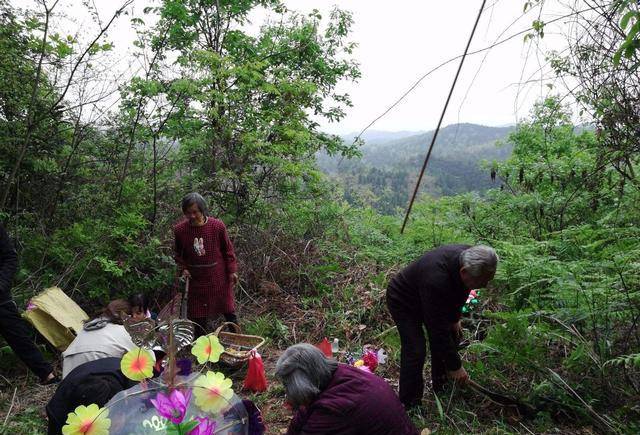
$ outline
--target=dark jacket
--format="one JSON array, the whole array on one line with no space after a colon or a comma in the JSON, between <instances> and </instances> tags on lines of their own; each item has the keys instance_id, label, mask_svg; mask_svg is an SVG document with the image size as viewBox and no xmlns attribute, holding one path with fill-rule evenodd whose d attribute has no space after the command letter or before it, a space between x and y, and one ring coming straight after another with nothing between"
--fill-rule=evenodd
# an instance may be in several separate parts
<instances>
[{"instance_id":1,"label":"dark jacket","mask_svg":"<svg viewBox=\"0 0 640 435\"><path fill-rule=\"evenodd\" d=\"M460 254L471 246L465 245L445 245L426 253L420 258L403 269L390 281L387 292L387 299L390 307L405 312L410 316L421 318L428 330L432 347L431 352L441 354L449 371L458 370L462 365L451 332L451 325L459 320L461 315L461 310L470 292L463 284L459 272L461 268L460 259Z\"/></svg>"},{"instance_id":2,"label":"dark jacket","mask_svg":"<svg viewBox=\"0 0 640 435\"><path fill-rule=\"evenodd\" d=\"M302 434L309 435L329 434L334 435L417 435L418 432L409 419L395 392L382 378L354 367L339 364L330 383L309 407L299 409L290 424L287 434L292 435Z\"/></svg>"},{"instance_id":3,"label":"dark jacket","mask_svg":"<svg viewBox=\"0 0 640 435\"><path fill-rule=\"evenodd\" d=\"M81 404L72 403L72 396L75 388L88 376L109 376L114 378L116 382L112 383L116 386L109 396L113 397L118 392L129 388L137 384L130 380L123 375L120 369L121 359L110 357L92 361L83 364L77 367L69 373L59 385L54 395L46 406L46 411L48 418L48 435L56 435L61 433L62 428L66 423L68 413L72 412ZM90 401L82 404L86 406L94 402Z\"/></svg>"},{"instance_id":4,"label":"dark jacket","mask_svg":"<svg viewBox=\"0 0 640 435\"><path fill-rule=\"evenodd\" d=\"M12 282L18 266L18 258L13 244L7 233L0 223L0 304L5 303L11 300L11 295L10 290Z\"/></svg>"}]
</instances>

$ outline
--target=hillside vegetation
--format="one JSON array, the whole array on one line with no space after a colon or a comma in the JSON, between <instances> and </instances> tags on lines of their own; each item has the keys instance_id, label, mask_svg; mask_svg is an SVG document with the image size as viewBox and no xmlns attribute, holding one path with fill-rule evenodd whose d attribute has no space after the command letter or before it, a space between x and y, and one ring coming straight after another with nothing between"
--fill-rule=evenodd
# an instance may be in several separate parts
<instances>
[{"instance_id":1,"label":"hillside vegetation","mask_svg":"<svg viewBox=\"0 0 640 435\"><path fill-rule=\"evenodd\" d=\"M47 286L58 285L92 315L111 299L139 292L149 293L156 308L166 303L178 286L173 259L171 225L181 218L180 199L185 192L200 191L209 201L212 214L225 220L239 259L240 283L235 292L243 329L269 340L263 351L271 383L268 392L250 396L261 408L272 433L279 433L289 421L282 385L271 377L275 359L289 344L338 337L344 350L359 351L365 343L385 348L390 359L378 372L396 388L399 368L399 339L385 305L385 289L392 274L427 250L446 243L483 243L495 247L501 259L497 274L474 310L464 315L465 345L461 353L472 380L528 403L536 412L527 417L469 390L452 387L438 397L428 389L421 408L410 414L417 426L439 433L640 433L640 121L640 15L636 1L590 2L591 14L574 14L576 35L568 41L570 50L547 54L556 75L572 83L570 107L566 91L540 99L526 119L512 129L460 124L443 129L422 192L403 235L397 207L404 207L431 132L389 140L383 135L362 148L320 130L317 117L339 123L351 101L337 86L360 77L350 31L356 17L337 8L328 16L298 14L275 1L160 1L141 11L127 3L112 17L136 28L135 62L144 67L132 77L114 77L118 48L108 39L111 16L78 27L65 19L66 3L35 3L32 10L19 2L0 1L0 219L16 242L21 263L12 290L19 307ZM41 387L0 339L0 432L8 434L44 433L42 409L55 387ZM251 33L245 25L252 10L266 7L273 18ZM571 121L576 115L588 118L594 129L577 128ZM526 40L543 37L544 23L538 20ZM234 389L240 393L243 370L234 374ZM546 2L524 2L525 8L542 8ZM60 355L49 350L46 356L56 362ZM77 2L92 12L91 2Z\"/></svg>"},{"instance_id":2,"label":"hillside vegetation","mask_svg":"<svg viewBox=\"0 0 640 435\"><path fill-rule=\"evenodd\" d=\"M336 183L344 190L344 197L350 204L373 207L384 214L394 214L407 205L429 145L433 137L433 132L419 134L401 133L391 134L375 133L363 136L364 145L360 149L361 155L347 159L322 153L318 157L318 166ZM472 124L455 124L443 128L439 133L420 192L433 196L452 195L469 192L481 193L492 187L500 186L489 176L497 161L502 161L510 155L512 147L507 140L508 134L513 131L513 127L490 127ZM345 134L342 139L347 143L355 138Z\"/></svg>"}]
</instances>

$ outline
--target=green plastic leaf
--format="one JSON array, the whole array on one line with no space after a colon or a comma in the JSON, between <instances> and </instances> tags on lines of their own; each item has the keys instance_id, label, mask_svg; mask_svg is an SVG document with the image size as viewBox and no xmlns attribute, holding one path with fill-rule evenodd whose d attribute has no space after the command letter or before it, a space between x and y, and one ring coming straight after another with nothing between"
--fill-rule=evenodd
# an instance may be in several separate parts
<instances>
[{"instance_id":1,"label":"green plastic leaf","mask_svg":"<svg viewBox=\"0 0 640 435\"><path fill-rule=\"evenodd\" d=\"M180 428L182 431L182 433L186 434L188 433L197 427L200 423L200 422L196 420L193 420L188 422L184 422L180 424Z\"/></svg>"},{"instance_id":2,"label":"green plastic leaf","mask_svg":"<svg viewBox=\"0 0 640 435\"><path fill-rule=\"evenodd\" d=\"M170 422L169 421L166 429L166 433L169 434L182 435L187 434L197 427L201 423L195 419L190 421L177 424Z\"/></svg>"}]
</instances>

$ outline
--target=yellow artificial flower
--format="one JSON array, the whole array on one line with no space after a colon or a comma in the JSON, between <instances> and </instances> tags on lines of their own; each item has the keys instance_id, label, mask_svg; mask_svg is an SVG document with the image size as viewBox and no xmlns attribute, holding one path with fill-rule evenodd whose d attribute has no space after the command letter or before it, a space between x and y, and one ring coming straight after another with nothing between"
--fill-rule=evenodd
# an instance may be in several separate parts
<instances>
[{"instance_id":1,"label":"yellow artificial flower","mask_svg":"<svg viewBox=\"0 0 640 435\"><path fill-rule=\"evenodd\" d=\"M95 403L88 406L81 405L77 407L74 412L69 413L65 425L62 429L62 435L108 435L111 421L108 417L109 411L103 408L99 408Z\"/></svg>"},{"instance_id":2,"label":"yellow artificial flower","mask_svg":"<svg viewBox=\"0 0 640 435\"><path fill-rule=\"evenodd\" d=\"M195 402L198 407L204 411L214 413L221 411L229 402L233 395L232 385L232 381L226 378L222 373L209 371L204 375L199 376L194 383L193 393L195 398Z\"/></svg>"},{"instance_id":3,"label":"yellow artificial flower","mask_svg":"<svg viewBox=\"0 0 640 435\"><path fill-rule=\"evenodd\" d=\"M364 360L360 359L356 361L355 360L354 367L360 367L364 365Z\"/></svg>"},{"instance_id":4,"label":"yellow artificial flower","mask_svg":"<svg viewBox=\"0 0 640 435\"><path fill-rule=\"evenodd\" d=\"M207 362L218 362L222 353L224 352L224 347L221 345L217 336L212 334L199 337L193 346L191 352L196 357L199 364L203 364Z\"/></svg>"},{"instance_id":5,"label":"yellow artificial flower","mask_svg":"<svg viewBox=\"0 0 640 435\"><path fill-rule=\"evenodd\" d=\"M140 381L153 376L153 356L150 351L137 347L127 352L123 357L121 361L121 372L128 378L135 381Z\"/></svg>"}]
</instances>

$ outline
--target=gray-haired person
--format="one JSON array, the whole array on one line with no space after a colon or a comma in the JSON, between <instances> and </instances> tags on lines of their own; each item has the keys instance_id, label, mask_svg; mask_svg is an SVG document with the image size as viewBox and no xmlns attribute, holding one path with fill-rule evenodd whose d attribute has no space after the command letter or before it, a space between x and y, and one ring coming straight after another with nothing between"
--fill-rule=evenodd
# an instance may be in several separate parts
<instances>
[{"instance_id":1,"label":"gray-haired person","mask_svg":"<svg viewBox=\"0 0 640 435\"><path fill-rule=\"evenodd\" d=\"M387 306L397 326L401 341L401 363L399 393L400 399L405 406L418 405L422 399L424 384L422 373L426 356L426 342L423 327L427 330L431 355L431 365L432 387L437 392L442 390L448 378L463 384L468 380L468 375L462 365L457 349L458 342L462 332L460 320L462 308L467 299L471 289L484 288L494 276L499 258L494 249L487 246L446 245L428 252L402 270L390 281L387 291Z\"/></svg>"},{"instance_id":2,"label":"gray-haired person","mask_svg":"<svg viewBox=\"0 0 640 435\"><path fill-rule=\"evenodd\" d=\"M322 352L313 345L303 343L290 346L280 357L276 365L276 375L283 383L288 402L294 407L295 414L289 426L287 435L303 434L310 435L330 434L335 435L417 435L417 431L411 422L393 389L381 378L373 374L354 367L338 363L334 360L326 358Z\"/></svg>"},{"instance_id":3,"label":"gray-haired person","mask_svg":"<svg viewBox=\"0 0 640 435\"><path fill-rule=\"evenodd\" d=\"M234 287L238 282L237 263L234 248L223 221L209 216L206 202L200 194L194 192L186 195L182 201L183 219L174 226L175 250L174 255L179 275L191 279L188 297L188 318L200 326L196 331L198 335L208 333L208 320L222 314L228 322L238 323L235 311Z\"/></svg>"}]
</instances>

